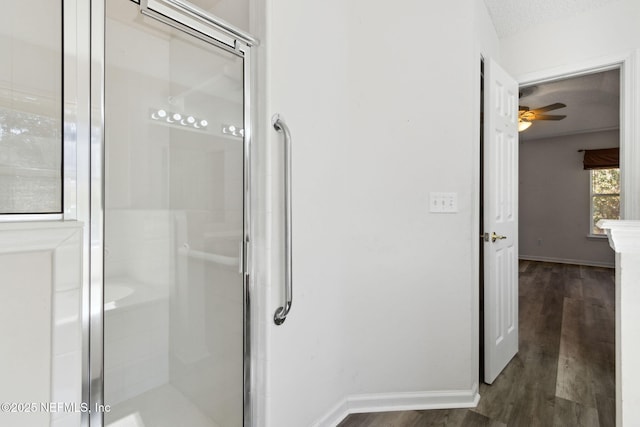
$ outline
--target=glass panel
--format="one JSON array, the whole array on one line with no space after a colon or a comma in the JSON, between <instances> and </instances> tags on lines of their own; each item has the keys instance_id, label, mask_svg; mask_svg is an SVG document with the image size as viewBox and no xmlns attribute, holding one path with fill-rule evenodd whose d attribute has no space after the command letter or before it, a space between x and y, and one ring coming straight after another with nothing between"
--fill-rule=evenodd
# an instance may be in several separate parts
<instances>
[{"instance_id":1,"label":"glass panel","mask_svg":"<svg viewBox=\"0 0 640 427\"><path fill-rule=\"evenodd\" d=\"M2 1L0 17L0 136L0 214L28 213L60 213L62 209L62 46L62 1L40 0L23 1Z\"/></svg>"},{"instance_id":2,"label":"glass panel","mask_svg":"<svg viewBox=\"0 0 640 427\"><path fill-rule=\"evenodd\" d=\"M250 34L250 4L251 0L189 0L190 3L203 9L231 24L237 28Z\"/></svg>"},{"instance_id":3,"label":"glass panel","mask_svg":"<svg viewBox=\"0 0 640 427\"><path fill-rule=\"evenodd\" d=\"M620 194L620 184L619 169L601 169L599 170L592 170L592 194Z\"/></svg>"},{"instance_id":4,"label":"glass panel","mask_svg":"<svg viewBox=\"0 0 640 427\"><path fill-rule=\"evenodd\" d=\"M243 419L243 279L239 271L239 254L243 231L243 59L141 15L136 4L127 0L111 0L107 2L106 40L105 193L105 403L113 406L105 416L106 425L242 427Z\"/></svg>"},{"instance_id":5,"label":"glass panel","mask_svg":"<svg viewBox=\"0 0 640 427\"><path fill-rule=\"evenodd\" d=\"M594 223L593 232L595 234L604 234L604 231L595 225L601 219L620 219L620 197L617 195L599 195L597 196L593 196L593 225Z\"/></svg>"}]
</instances>

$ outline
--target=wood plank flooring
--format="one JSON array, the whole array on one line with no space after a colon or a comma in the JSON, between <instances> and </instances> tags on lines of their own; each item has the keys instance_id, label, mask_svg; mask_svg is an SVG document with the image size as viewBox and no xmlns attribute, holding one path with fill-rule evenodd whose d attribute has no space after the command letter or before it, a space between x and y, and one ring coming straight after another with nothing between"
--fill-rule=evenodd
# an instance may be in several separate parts
<instances>
[{"instance_id":1,"label":"wood plank flooring","mask_svg":"<svg viewBox=\"0 0 640 427\"><path fill-rule=\"evenodd\" d=\"M609 427L615 425L615 357L614 348L615 326L615 273L613 269L524 261L520 261L519 300L520 341L519 352L492 385L482 384L480 388L481 400L476 408L464 409L391 412L362 414L352 414L340 423L338 427L415 427L440 426L463 427L499 426L520 427L532 426L574 427Z\"/></svg>"}]
</instances>

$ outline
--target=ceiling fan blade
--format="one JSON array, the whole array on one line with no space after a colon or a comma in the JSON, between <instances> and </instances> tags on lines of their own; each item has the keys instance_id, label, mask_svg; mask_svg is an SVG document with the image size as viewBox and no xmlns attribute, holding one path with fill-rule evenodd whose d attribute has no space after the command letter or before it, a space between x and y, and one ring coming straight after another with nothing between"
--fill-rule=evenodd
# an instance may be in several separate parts
<instances>
[{"instance_id":1,"label":"ceiling fan blade","mask_svg":"<svg viewBox=\"0 0 640 427\"><path fill-rule=\"evenodd\" d=\"M565 116L567 115L536 115L534 119L535 120L561 120L567 117Z\"/></svg>"},{"instance_id":2,"label":"ceiling fan blade","mask_svg":"<svg viewBox=\"0 0 640 427\"><path fill-rule=\"evenodd\" d=\"M534 112L537 114L549 111L566 107L566 105L562 103L555 103L549 105L532 110Z\"/></svg>"},{"instance_id":3,"label":"ceiling fan blade","mask_svg":"<svg viewBox=\"0 0 640 427\"><path fill-rule=\"evenodd\" d=\"M518 111L529 111L530 109L529 107L525 106L519 106L518 109Z\"/></svg>"}]
</instances>

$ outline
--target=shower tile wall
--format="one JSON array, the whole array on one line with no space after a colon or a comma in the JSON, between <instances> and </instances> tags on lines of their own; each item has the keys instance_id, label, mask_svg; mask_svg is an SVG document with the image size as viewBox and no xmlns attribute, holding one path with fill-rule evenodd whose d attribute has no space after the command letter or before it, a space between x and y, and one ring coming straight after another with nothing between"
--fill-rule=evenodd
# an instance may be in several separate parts
<instances>
[{"instance_id":1,"label":"shower tile wall","mask_svg":"<svg viewBox=\"0 0 640 427\"><path fill-rule=\"evenodd\" d=\"M81 282L82 224L73 222L55 223L0 223L0 313L0 321L6 333L3 337L3 344L0 348L0 379L0 402L30 402L37 403L58 402L79 407L81 400L82 347ZM61 410L14 413L0 411L0 425L16 427L80 426L80 412Z\"/></svg>"},{"instance_id":2,"label":"shower tile wall","mask_svg":"<svg viewBox=\"0 0 640 427\"><path fill-rule=\"evenodd\" d=\"M169 378L168 355L168 320L167 299L163 301L147 302L144 307L138 307L131 309L122 308L105 312L105 320L111 325L105 332L105 362L105 376L109 380L105 382L105 394L110 405L115 405L157 387L167 383Z\"/></svg>"},{"instance_id":3,"label":"shower tile wall","mask_svg":"<svg viewBox=\"0 0 640 427\"><path fill-rule=\"evenodd\" d=\"M105 257L107 269L106 273L108 278L120 278L138 283L143 283L157 289L166 295L173 272L171 264L167 262L172 255L171 251L172 235L172 216L170 212L162 210L110 209L107 214L113 229L109 234L105 250Z\"/></svg>"},{"instance_id":4,"label":"shower tile wall","mask_svg":"<svg viewBox=\"0 0 640 427\"><path fill-rule=\"evenodd\" d=\"M127 210L109 210L107 214L115 232L111 234L105 250L105 265L109 267L106 275L108 284L105 288L105 395L113 405L168 382L168 331L169 319L168 302L169 282L172 275L170 266L167 262L170 245L170 225L167 212L161 211Z\"/></svg>"},{"instance_id":5,"label":"shower tile wall","mask_svg":"<svg viewBox=\"0 0 640 427\"><path fill-rule=\"evenodd\" d=\"M30 401L50 401L51 372L49 368L51 358L50 333L52 320L50 292L51 264L50 255L44 251L32 254L7 254L0 257L0 268L2 272L0 278L5 285L0 288L0 297L2 301L0 320L4 325L17 324L14 330L14 336L10 337L8 342L4 342L1 354L3 366L0 370L2 381L0 388L0 399L4 402L18 402L21 398ZM7 425L14 424L26 426L26 420L16 420L18 414L12 416L4 411L0 416L0 424ZM43 427L48 420L47 414L38 414L29 420ZM13 384L25 384L15 391ZM38 265L37 271L27 266ZM36 312L32 315L25 315L32 310ZM8 351L10 347L21 351ZM23 272L28 268L28 274Z\"/></svg>"}]
</instances>

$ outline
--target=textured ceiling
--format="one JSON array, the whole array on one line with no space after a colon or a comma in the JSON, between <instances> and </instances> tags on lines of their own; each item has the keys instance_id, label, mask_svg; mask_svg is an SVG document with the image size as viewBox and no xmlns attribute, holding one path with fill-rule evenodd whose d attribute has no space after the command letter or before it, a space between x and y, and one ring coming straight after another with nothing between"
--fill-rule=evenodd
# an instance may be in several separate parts
<instances>
[{"instance_id":1,"label":"textured ceiling","mask_svg":"<svg viewBox=\"0 0 640 427\"><path fill-rule=\"evenodd\" d=\"M501 38L515 33L545 22L560 20L579 14L588 10L597 8L602 6L620 0L537 0L533 1L529 0L484 0L490 14L498 35Z\"/></svg>"},{"instance_id":2,"label":"textured ceiling","mask_svg":"<svg viewBox=\"0 0 640 427\"><path fill-rule=\"evenodd\" d=\"M524 141L529 140L618 128L619 123L620 82L618 69L614 70L556 81L520 89L522 94L518 104L534 109L558 102L563 103L566 107L544 113L552 115L567 115L565 119L557 121L535 121L529 129L519 133L519 138Z\"/></svg>"}]
</instances>

